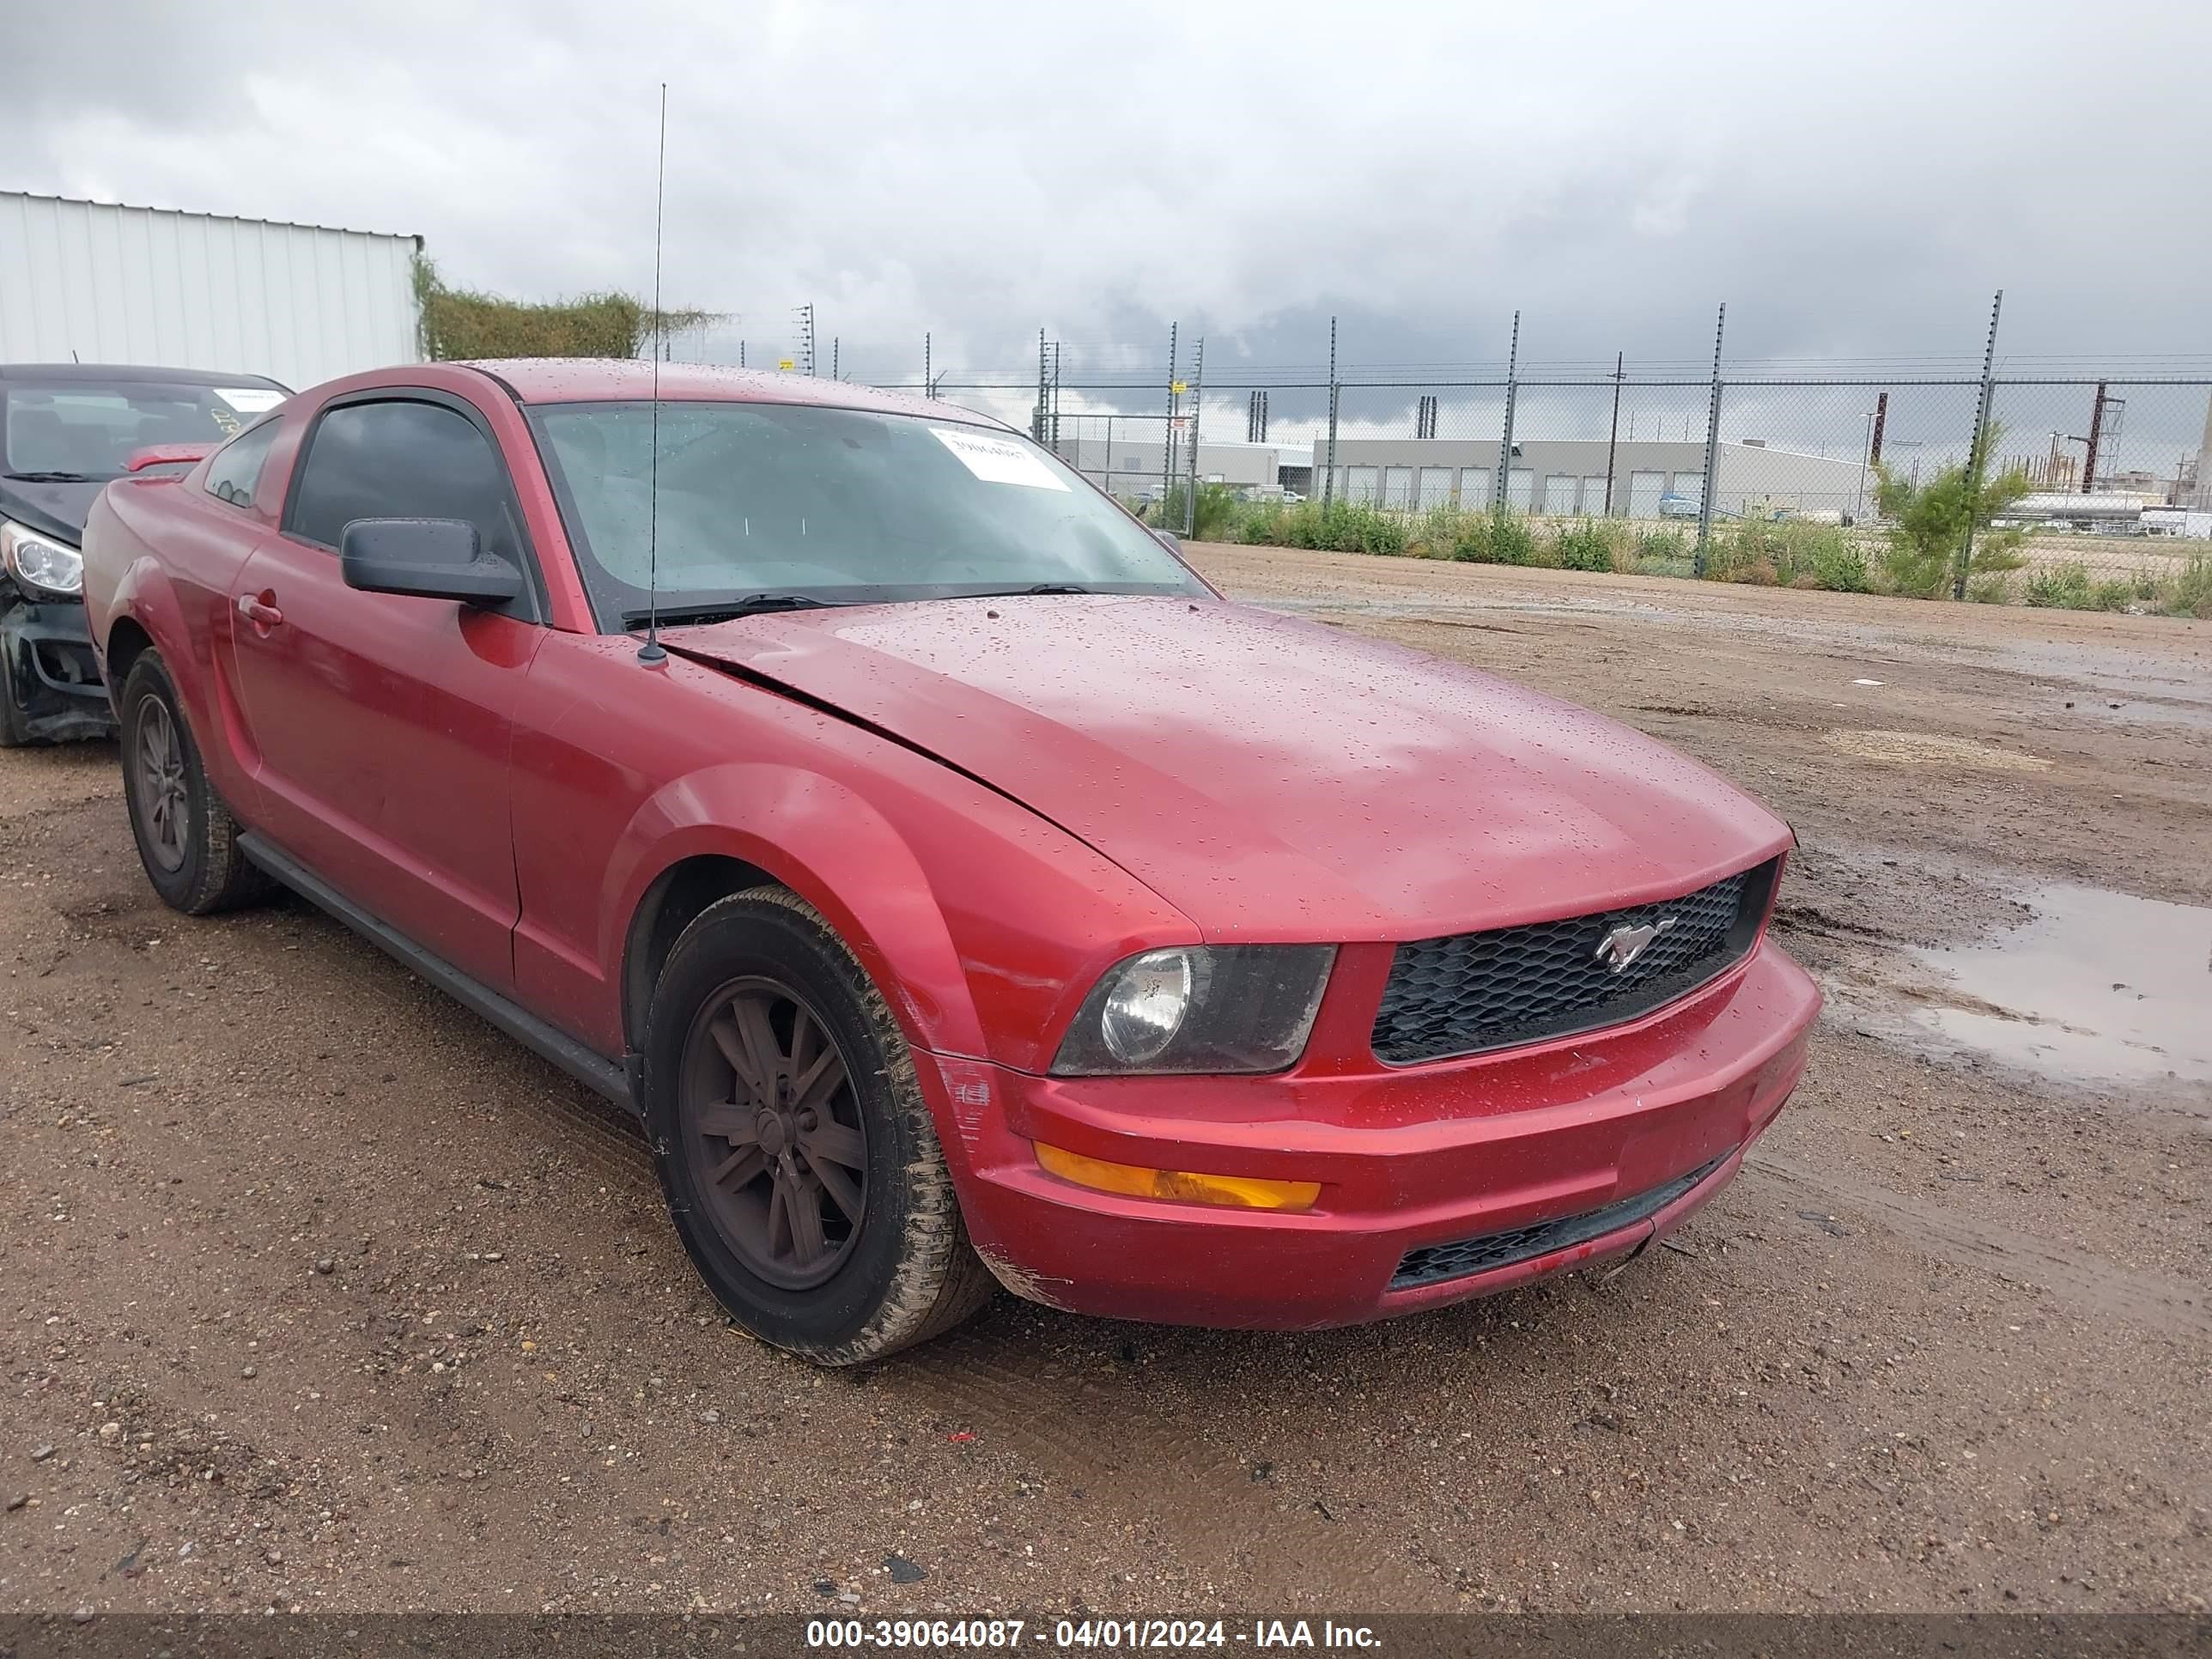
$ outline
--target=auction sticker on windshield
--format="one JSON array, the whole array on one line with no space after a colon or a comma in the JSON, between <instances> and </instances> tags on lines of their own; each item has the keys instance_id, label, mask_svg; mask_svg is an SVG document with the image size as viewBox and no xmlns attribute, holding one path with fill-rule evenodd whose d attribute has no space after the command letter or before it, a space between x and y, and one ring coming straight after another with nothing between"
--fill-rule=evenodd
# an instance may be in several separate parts
<instances>
[{"instance_id":1,"label":"auction sticker on windshield","mask_svg":"<svg viewBox=\"0 0 2212 1659\"><path fill-rule=\"evenodd\" d=\"M236 388L217 387L215 394L233 409L243 413L259 413L272 408L283 400L287 394L272 388Z\"/></svg>"},{"instance_id":2,"label":"auction sticker on windshield","mask_svg":"<svg viewBox=\"0 0 2212 1659\"><path fill-rule=\"evenodd\" d=\"M998 438L984 433L952 428L930 428L929 431L953 453L974 476L983 481L1066 491L1068 485L1052 473L1037 455L1014 441Z\"/></svg>"}]
</instances>

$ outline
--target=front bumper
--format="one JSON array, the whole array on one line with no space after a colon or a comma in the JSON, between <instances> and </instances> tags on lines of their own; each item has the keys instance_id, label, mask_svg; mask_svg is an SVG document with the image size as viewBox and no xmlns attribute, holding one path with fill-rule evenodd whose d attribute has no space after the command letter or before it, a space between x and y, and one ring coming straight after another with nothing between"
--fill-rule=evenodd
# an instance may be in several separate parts
<instances>
[{"instance_id":1,"label":"front bumper","mask_svg":"<svg viewBox=\"0 0 2212 1659\"><path fill-rule=\"evenodd\" d=\"M22 719L23 736L36 741L64 741L106 736L115 730L114 718L91 643L83 605L72 602L40 602L12 598L0 606L0 675L4 675L6 693Z\"/></svg>"},{"instance_id":2,"label":"front bumper","mask_svg":"<svg viewBox=\"0 0 2212 1659\"><path fill-rule=\"evenodd\" d=\"M1164 1322L1299 1329L1359 1322L1465 1299L1639 1249L1721 1190L1799 1081L1820 994L1776 945L1763 939L1749 958L1714 983L1635 1024L1529 1048L1402 1069L1302 1066L1273 1078L1054 1079L968 1060L920 1055L975 1247L1004 1283L1018 1294L1073 1311ZM1116 1163L1323 1184L1315 1208L1291 1214L1139 1200L1093 1191L1048 1176L1035 1162L1037 1139Z\"/></svg>"}]
</instances>

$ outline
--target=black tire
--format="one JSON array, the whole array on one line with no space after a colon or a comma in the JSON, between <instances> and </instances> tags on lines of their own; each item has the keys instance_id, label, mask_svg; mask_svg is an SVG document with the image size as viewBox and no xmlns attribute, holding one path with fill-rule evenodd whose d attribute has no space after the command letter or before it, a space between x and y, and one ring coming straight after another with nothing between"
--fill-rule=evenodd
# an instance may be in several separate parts
<instances>
[{"instance_id":1,"label":"black tire","mask_svg":"<svg viewBox=\"0 0 2212 1659\"><path fill-rule=\"evenodd\" d=\"M0 660L0 749L28 746L32 742L27 714L19 702L15 694L12 665Z\"/></svg>"},{"instance_id":2,"label":"black tire","mask_svg":"<svg viewBox=\"0 0 2212 1659\"><path fill-rule=\"evenodd\" d=\"M209 781L179 700L158 652L149 648L136 659L125 680L119 702L119 748L130 822L143 865L155 891L170 908L195 916L239 908L264 900L275 891L275 882L247 860L237 843L240 828ZM160 742L156 731L166 734L165 751L174 762L161 768L167 787L158 787L148 771L149 751Z\"/></svg>"},{"instance_id":3,"label":"black tire","mask_svg":"<svg viewBox=\"0 0 2212 1659\"><path fill-rule=\"evenodd\" d=\"M831 1367L865 1364L948 1331L989 1301L995 1284L969 1243L957 1196L908 1047L888 1006L849 950L811 907L782 887L760 887L723 898L700 913L675 943L654 988L645 1050L646 1125L673 1220L697 1271L738 1324L763 1340ZM781 993L794 1022L803 1007L833 1044L844 1076L821 1115L842 1114L851 1170L866 1177L855 1199L860 1213L826 1245L819 1229L841 1224L820 1160L803 1134L816 1125L811 1113L752 1133L748 1143L763 1167L740 1177L713 1178L738 1162L741 1142L702 1128L702 1099L724 1094L743 1112L769 1111L724 1043L734 1028L732 995L770 1000ZM766 1190L791 1213L777 1157L821 1200L811 1241L824 1252L784 1272L774 1261L775 1209L766 1208L768 1250L744 1240L744 1194L759 1210ZM802 1039L793 1034L777 1063L798 1070ZM792 1100L788 1073L769 1092L775 1101ZM787 1218L784 1235L794 1260L803 1252ZM816 1034L811 1051L818 1060L827 1052Z\"/></svg>"}]
</instances>

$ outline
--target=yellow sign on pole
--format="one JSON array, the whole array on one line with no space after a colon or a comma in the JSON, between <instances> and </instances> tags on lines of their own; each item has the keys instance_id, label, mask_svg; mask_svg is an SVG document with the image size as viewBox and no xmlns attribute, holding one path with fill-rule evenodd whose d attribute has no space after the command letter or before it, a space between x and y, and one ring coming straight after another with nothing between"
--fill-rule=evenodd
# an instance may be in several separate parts
<instances>
[{"instance_id":1,"label":"yellow sign on pole","mask_svg":"<svg viewBox=\"0 0 2212 1659\"><path fill-rule=\"evenodd\" d=\"M1179 380L1171 382L1170 390L1173 394L1180 395L1187 390L1187 386L1185 382Z\"/></svg>"}]
</instances>

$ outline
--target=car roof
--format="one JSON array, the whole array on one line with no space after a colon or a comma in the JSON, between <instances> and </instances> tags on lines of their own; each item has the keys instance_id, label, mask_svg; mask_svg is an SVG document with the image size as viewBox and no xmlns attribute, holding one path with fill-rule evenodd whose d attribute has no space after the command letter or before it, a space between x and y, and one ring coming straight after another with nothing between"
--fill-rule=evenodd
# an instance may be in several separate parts
<instances>
[{"instance_id":1,"label":"car roof","mask_svg":"<svg viewBox=\"0 0 2212 1659\"><path fill-rule=\"evenodd\" d=\"M71 362L0 364L0 380L34 380L46 384L69 383L112 384L118 382L219 386L257 386L289 392L290 388L264 375L242 372L220 372L167 367Z\"/></svg>"},{"instance_id":2,"label":"car roof","mask_svg":"<svg viewBox=\"0 0 2212 1659\"><path fill-rule=\"evenodd\" d=\"M751 402L804 404L920 416L972 424L1006 425L995 416L907 392L886 391L839 380L714 365L664 362L659 365L656 394L664 402ZM529 404L611 401L641 401L655 395L654 366L648 359L487 359L458 363L501 381L520 403Z\"/></svg>"}]
</instances>

